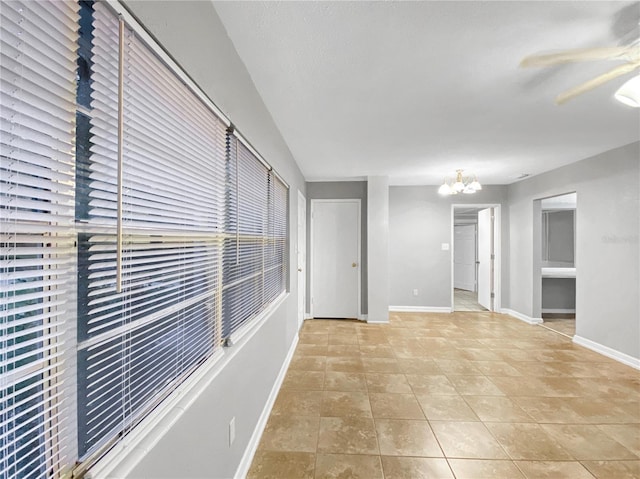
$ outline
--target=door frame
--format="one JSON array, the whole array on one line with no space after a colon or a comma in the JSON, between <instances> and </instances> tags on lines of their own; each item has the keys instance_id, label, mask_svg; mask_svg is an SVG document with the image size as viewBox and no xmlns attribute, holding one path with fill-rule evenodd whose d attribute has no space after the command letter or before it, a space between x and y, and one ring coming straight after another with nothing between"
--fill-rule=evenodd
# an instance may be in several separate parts
<instances>
[{"instance_id":1,"label":"door frame","mask_svg":"<svg viewBox=\"0 0 640 479\"><path fill-rule=\"evenodd\" d=\"M307 215L306 208L306 198L302 192L299 189L297 193L298 202L297 209L305 212L305 224L301 226L304 233L304 241L301 242L300 234L300 217L299 212L297 218L297 233L296 262L298 262L298 257L300 254L299 248L302 243L304 249L303 252L304 262L307 270L308 268L308 260L306 248ZM306 287L306 275L307 271L299 271L300 267L300 264L296 264L298 296L298 310L300 307L300 296L302 296L302 318L298 317L298 329L300 329L307 316L306 305L307 294Z\"/></svg>"},{"instance_id":2,"label":"door frame","mask_svg":"<svg viewBox=\"0 0 640 479\"><path fill-rule=\"evenodd\" d=\"M454 291L454 244L455 232L454 228L455 224L455 208L476 208L481 209L490 208L494 208L494 226L493 233L494 255L494 264L493 287L494 291L493 312L500 313L502 308L501 297L501 289L502 285L501 278L502 259L501 216L502 210L500 204L496 203L483 204L467 203L453 203L451 206L451 224L450 228L451 242L450 266L451 270L451 284L450 288L451 294L450 302L451 311L455 312Z\"/></svg>"},{"instance_id":3,"label":"door frame","mask_svg":"<svg viewBox=\"0 0 640 479\"><path fill-rule=\"evenodd\" d=\"M306 221L310 221L310 239L309 237L310 250L307 259L307 268L309 271L310 312L310 317L314 319L314 312L313 295L314 293L313 276L314 238L314 213L315 205L319 203L357 203L357 265L358 272L357 279L357 312L359 320L363 320L361 301L362 296L361 283L362 270L361 257L361 217L362 213L361 206L361 201L358 197L351 199L310 199L310 218Z\"/></svg>"},{"instance_id":4,"label":"door frame","mask_svg":"<svg viewBox=\"0 0 640 479\"><path fill-rule=\"evenodd\" d=\"M542 265L542 215L543 211L542 206L542 200L573 194L576 200L574 208L567 208L574 211L573 221L574 235L574 269L577 265L577 236L578 196L577 191L575 189L568 191L535 198L532 200L533 208L532 243L533 247L532 286L532 320L539 325L544 323L542 307L542 273L541 269ZM576 332L573 337L577 336L578 315L577 300L579 282L577 276L577 268L576 270L575 281L576 307L574 313L576 325Z\"/></svg>"}]
</instances>

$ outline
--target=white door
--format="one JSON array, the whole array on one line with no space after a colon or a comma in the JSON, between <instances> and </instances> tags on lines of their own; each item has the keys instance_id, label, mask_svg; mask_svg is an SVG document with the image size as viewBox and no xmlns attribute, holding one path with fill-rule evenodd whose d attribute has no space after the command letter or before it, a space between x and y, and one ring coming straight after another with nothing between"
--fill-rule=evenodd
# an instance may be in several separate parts
<instances>
[{"instance_id":1,"label":"white door","mask_svg":"<svg viewBox=\"0 0 640 479\"><path fill-rule=\"evenodd\" d=\"M476 226L472 224L468 225L458 225L454 226L454 288L470 291L475 291L476 281Z\"/></svg>"},{"instance_id":2,"label":"white door","mask_svg":"<svg viewBox=\"0 0 640 479\"><path fill-rule=\"evenodd\" d=\"M360 238L360 200L312 200L312 281L312 313L315 318L358 318L359 314Z\"/></svg>"},{"instance_id":3,"label":"white door","mask_svg":"<svg viewBox=\"0 0 640 479\"><path fill-rule=\"evenodd\" d=\"M306 303L306 251L306 199L299 190L298 193L298 200L297 251L297 277L298 299L298 326L300 327L305 317Z\"/></svg>"},{"instance_id":4,"label":"white door","mask_svg":"<svg viewBox=\"0 0 640 479\"><path fill-rule=\"evenodd\" d=\"M478 276L477 281L478 299L478 303L489 310L493 310L492 298L493 286L493 208L489 208L478 211L477 239L478 245Z\"/></svg>"}]
</instances>

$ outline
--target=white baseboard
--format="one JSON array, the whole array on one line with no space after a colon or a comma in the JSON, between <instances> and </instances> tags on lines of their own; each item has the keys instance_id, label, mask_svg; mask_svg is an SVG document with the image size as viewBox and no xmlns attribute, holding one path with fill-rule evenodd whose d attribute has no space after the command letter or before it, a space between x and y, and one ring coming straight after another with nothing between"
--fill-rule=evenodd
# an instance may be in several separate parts
<instances>
[{"instance_id":1,"label":"white baseboard","mask_svg":"<svg viewBox=\"0 0 640 479\"><path fill-rule=\"evenodd\" d=\"M412 306L389 306L389 312L411 312L438 313L451 313L452 309L449 307L434 307Z\"/></svg>"},{"instance_id":2,"label":"white baseboard","mask_svg":"<svg viewBox=\"0 0 640 479\"><path fill-rule=\"evenodd\" d=\"M248 473L255 454L272 409L289 366L294 354L299 339L298 335L296 335L279 373L275 381L266 403L247 446L234 476L234 479L244 479Z\"/></svg>"},{"instance_id":3,"label":"white baseboard","mask_svg":"<svg viewBox=\"0 0 640 479\"><path fill-rule=\"evenodd\" d=\"M579 345L624 364L640 370L640 358L637 358L618 351L580 336L575 335L573 338L573 342Z\"/></svg>"},{"instance_id":4,"label":"white baseboard","mask_svg":"<svg viewBox=\"0 0 640 479\"><path fill-rule=\"evenodd\" d=\"M543 308L541 313L560 314L575 314L576 310L574 309L551 309Z\"/></svg>"},{"instance_id":5,"label":"white baseboard","mask_svg":"<svg viewBox=\"0 0 640 479\"><path fill-rule=\"evenodd\" d=\"M543 318L533 318L511 309L504 308L501 309L501 313L509 315L515 318L523 321L529 324L539 324L543 323Z\"/></svg>"}]
</instances>

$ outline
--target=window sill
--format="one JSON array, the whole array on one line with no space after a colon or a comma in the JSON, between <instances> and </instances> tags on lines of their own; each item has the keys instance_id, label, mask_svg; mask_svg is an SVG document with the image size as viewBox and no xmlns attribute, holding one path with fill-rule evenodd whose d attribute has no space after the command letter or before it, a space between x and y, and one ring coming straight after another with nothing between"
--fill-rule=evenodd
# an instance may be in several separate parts
<instances>
[{"instance_id":1,"label":"window sill","mask_svg":"<svg viewBox=\"0 0 640 479\"><path fill-rule=\"evenodd\" d=\"M129 433L85 472L84 477L88 479L113 479L126 478L139 462L146 456L197 398L203 393L210 384L233 358L282 304L290 293L285 291L272 302L267 308L237 331L231 336L232 346L218 349L202 366L195 371Z\"/></svg>"},{"instance_id":2,"label":"window sill","mask_svg":"<svg viewBox=\"0 0 640 479\"><path fill-rule=\"evenodd\" d=\"M237 347L243 341L247 342L272 313L276 309L277 309L284 299L289 294L287 291L283 291L280 295L276 297L268 307L243 325L236 331L231 334L229 338L230 347L226 349Z\"/></svg>"}]
</instances>

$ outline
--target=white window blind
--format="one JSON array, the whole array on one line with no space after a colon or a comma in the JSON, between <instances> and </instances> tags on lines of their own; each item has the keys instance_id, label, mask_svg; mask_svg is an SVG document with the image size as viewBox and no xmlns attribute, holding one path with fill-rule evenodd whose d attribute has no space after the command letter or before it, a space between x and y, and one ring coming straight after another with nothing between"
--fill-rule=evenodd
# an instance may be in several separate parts
<instances>
[{"instance_id":1,"label":"white window blind","mask_svg":"<svg viewBox=\"0 0 640 479\"><path fill-rule=\"evenodd\" d=\"M224 267L222 300L224 337L229 336L261 311L285 289L285 257L288 189L235 135L229 134L227 145L227 196L226 237L224 247Z\"/></svg>"},{"instance_id":2,"label":"white window blind","mask_svg":"<svg viewBox=\"0 0 640 479\"><path fill-rule=\"evenodd\" d=\"M60 477L75 469L80 475L220 347L223 340L262 311L286 289L288 233L288 188L258 155L226 130L228 123L168 57L123 22L123 42L119 42L121 22L108 3L65 0L33 1L2 1L1 23L0 282L1 321L0 326L0 478Z\"/></svg>"},{"instance_id":3,"label":"white window blind","mask_svg":"<svg viewBox=\"0 0 640 479\"><path fill-rule=\"evenodd\" d=\"M0 477L40 478L62 471L75 460L75 424L74 415L75 383L73 375L75 327L75 304L74 157L75 89L78 6L72 2L3 1L0 10L0 89L1 93L0 214L0 310Z\"/></svg>"},{"instance_id":4,"label":"white window blind","mask_svg":"<svg viewBox=\"0 0 640 479\"><path fill-rule=\"evenodd\" d=\"M272 189L271 199L272 198L271 216L268 249L266 256L265 279L265 293L268 303L280 294L286 290L286 273L288 265L287 249L288 243L288 198L289 188L271 171L270 182Z\"/></svg>"},{"instance_id":5,"label":"white window blind","mask_svg":"<svg viewBox=\"0 0 640 479\"><path fill-rule=\"evenodd\" d=\"M116 292L116 253L118 114L118 19L104 4L95 4L93 55L92 147L88 170L89 207L83 234L79 236L79 413L79 454L84 457L129 429L182 379L214 352L220 342L220 309L221 265L224 223L226 125L179 80L129 27L125 25L123 102L124 108L123 204L122 291Z\"/></svg>"}]
</instances>

